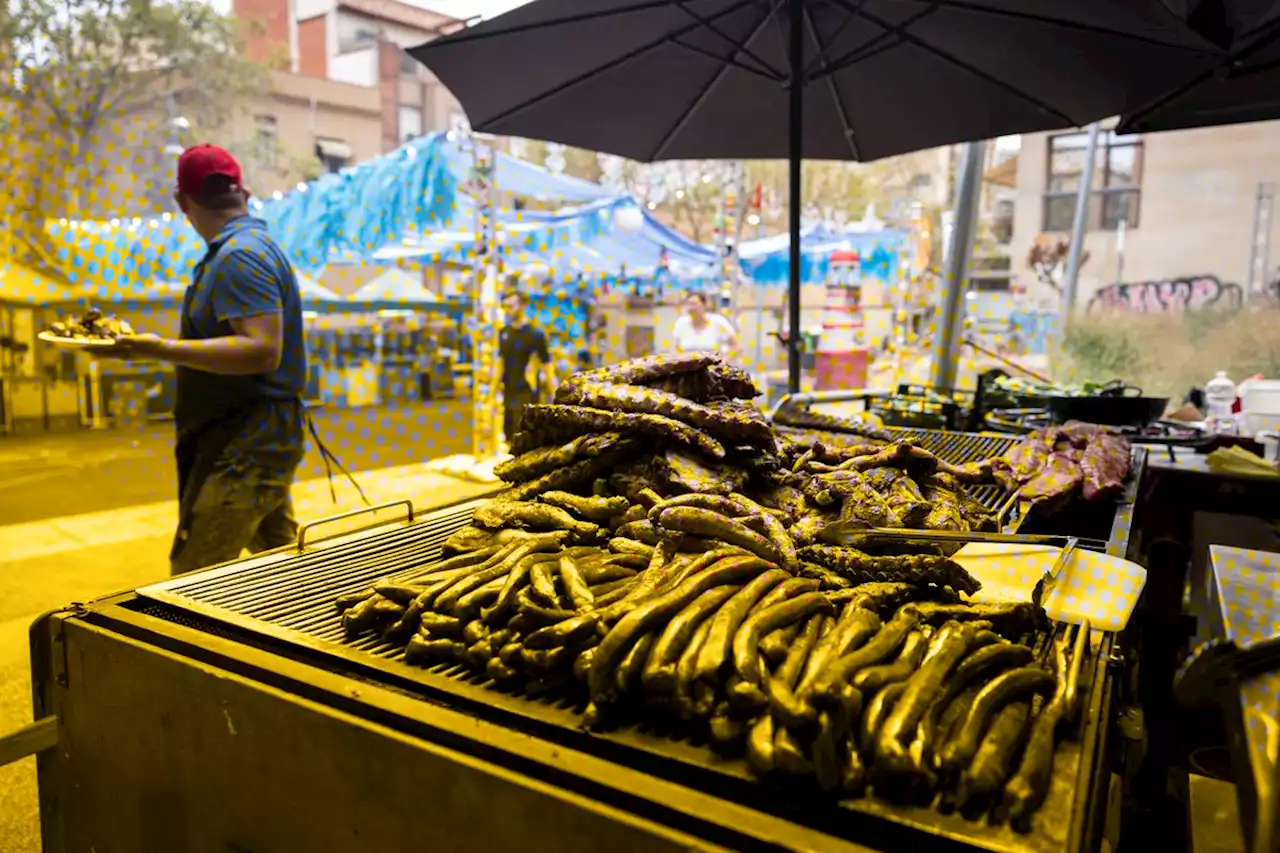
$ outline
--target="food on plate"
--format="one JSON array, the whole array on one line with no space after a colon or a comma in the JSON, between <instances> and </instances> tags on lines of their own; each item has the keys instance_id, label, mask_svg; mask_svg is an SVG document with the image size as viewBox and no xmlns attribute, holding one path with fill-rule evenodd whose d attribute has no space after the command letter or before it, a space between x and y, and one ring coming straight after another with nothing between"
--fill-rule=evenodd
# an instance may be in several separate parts
<instances>
[{"instance_id":1,"label":"food on plate","mask_svg":"<svg viewBox=\"0 0 1280 853\"><path fill-rule=\"evenodd\" d=\"M54 337L71 340L111 340L134 334L134 330L126 320L106 315L97 309L90 309L78 318L55 322L50 325L48 332Z\"/></svg>"}]
</instances>

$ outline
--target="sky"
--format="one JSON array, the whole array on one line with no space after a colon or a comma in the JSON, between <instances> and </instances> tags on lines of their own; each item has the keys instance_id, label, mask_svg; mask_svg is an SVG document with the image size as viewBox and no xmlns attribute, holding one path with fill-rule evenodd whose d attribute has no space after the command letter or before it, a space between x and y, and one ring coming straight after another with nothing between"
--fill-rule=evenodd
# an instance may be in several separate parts
<instances>
[{"instance_id":1,"label":"sky","mask_svg":"<svg viewBox=\"0 0 1280 853\"><path fill-rule=\"evenodd\" d=\"M492 17L526 4L530 0L406 0L411 4L430 9L462 19L467 19L477 16Z\"/></svg>"}]
</instances>

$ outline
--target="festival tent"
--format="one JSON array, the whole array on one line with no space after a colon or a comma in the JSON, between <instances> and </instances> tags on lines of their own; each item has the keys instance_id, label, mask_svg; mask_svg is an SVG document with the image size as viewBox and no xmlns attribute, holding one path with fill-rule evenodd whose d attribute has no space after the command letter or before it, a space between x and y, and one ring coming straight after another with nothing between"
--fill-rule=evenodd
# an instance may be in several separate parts
<instances>
[{"instance_id":1,"label":"festival tent","mask_svg":"<svg viewBox=\"0 0 1280 853\"><path fill-rule=\"evenodd\" d=\"M393 267L388 269L356 291L350 299L354 302L389 302L404 303L406 307L419 302L435 302L439 299L424 288L421 280L398 268Z\"/></svg>"},{"instance_id":2,"label":"festival tent","mask_svg":"<svg viewBox=\"0 0 1280 853\"><path fill-rule=\"evenodd\" d=\"M304 273L297 273L297 281L301 297L305 301L336 302L343 298L333 291Z\"/></svg>"}]
</instances>

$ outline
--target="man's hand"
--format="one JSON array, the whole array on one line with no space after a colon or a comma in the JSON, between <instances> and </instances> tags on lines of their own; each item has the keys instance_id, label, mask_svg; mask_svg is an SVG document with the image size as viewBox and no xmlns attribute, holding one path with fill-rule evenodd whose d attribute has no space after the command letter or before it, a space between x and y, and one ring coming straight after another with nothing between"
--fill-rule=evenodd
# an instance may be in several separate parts
<instances>
[{"instance_id":1,"label":"man's hand","mask_svg":"<svg viewBox=\"0 0 1280 853\"><path fill-rule=\"evenodd\" d=\"M155 334L138 334L118 337L113 346L98 348L90 350L91 354L101 357L132 361L160 360L166 346L166 341Z\"/></svg>"}]
</instances>

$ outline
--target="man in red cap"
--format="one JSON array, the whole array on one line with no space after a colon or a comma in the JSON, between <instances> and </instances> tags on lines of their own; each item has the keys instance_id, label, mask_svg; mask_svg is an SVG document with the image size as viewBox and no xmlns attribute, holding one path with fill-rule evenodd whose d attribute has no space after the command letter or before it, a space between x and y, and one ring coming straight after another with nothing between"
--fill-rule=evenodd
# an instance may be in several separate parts
<instances>
[{"instance_id":1,"label":"man in red cap","mask_svg":"<svg viewBox=\"0 0 1280 853\"><path fill-rule=\"evenodd\" d=\"M166 361L176 365L177 399L175 414L181 520L171 556L172 572L178 574L239 558L244 550L258 551L286 545L297 537L290 488L305 448L305 418L302 403L307 371L300 295L295 275L286 254L268 234L265 222L249 215L241 167L230 153L213 145L201 145L186 150L178 160L176 201L209 248L184 295L180 340L141 335L122 339L109 355Z\"/></svg>"}]
</instances>

